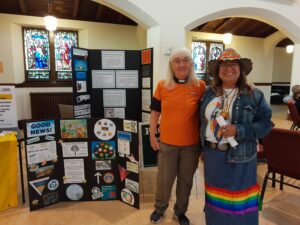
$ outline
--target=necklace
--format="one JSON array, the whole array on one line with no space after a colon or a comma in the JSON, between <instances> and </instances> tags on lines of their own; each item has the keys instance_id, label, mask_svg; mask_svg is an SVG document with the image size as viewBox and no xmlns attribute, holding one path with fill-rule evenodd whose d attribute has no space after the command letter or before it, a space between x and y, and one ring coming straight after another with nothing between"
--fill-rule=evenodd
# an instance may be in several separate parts
<instances>
[{"instance_id":1,"label":"necklace","mask_svg":"<svg viewBox=\"0 0 300 225\"><path fill-rule=\"evenodd\" d=\"M230 108L233 102L233 100L237 93L237 88L233 88L233 89L227 92L226 91L224 88L224 94L221 96L222 110L221 114L225 120L228 119L230 114L229 115Z\"/></svg>"}]
</instances>

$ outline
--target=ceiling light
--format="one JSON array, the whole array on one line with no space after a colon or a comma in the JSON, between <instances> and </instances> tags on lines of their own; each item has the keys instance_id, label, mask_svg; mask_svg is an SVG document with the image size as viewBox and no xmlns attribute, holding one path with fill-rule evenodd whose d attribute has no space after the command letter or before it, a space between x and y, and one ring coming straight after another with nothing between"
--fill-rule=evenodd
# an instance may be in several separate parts
<instances>
[{"instance_id":1,"label":"ceiling light","mask_svg":"<svg viewBox=\"0 0 300 225\"><path fill-rule=\"evenodd\" d=\"M232 34L230 33L227 33L223 34L223 43L226 44L230 44L232 40Z\"/></svg>"},{"instance_id":2,"label":"ceiling light","mask_svg":"<svg viewBox=\"0 0 300 225\"><path fill-rule=\"evenodd\" d=\"M294 47L294 45L287 45L286 48L286 52L289 53L293 53Z\"/></svg>"},{"instance_id":3,"label":"ceiling light","mask_svg":"<svg viewBox=\"0 0 300 225\"><path fill-rule=\"evenodd\" d=\"M48 16L44 17L44 23L46 27L47 30L52 31L56 30L57 24L57 18L53 16Z\"/></svg>"},{"instance_id":4,"label":"ceiling light","mask_svg":"<svg viewBox=\"0 0 300 225\"><path fill-rule=\"evenodd\" d=\"M47 30L52 31L56 30L57 24L57 18L53 16L52 15L53 11L52 13L52 1L54 0L48 0L48 13L49 15L44 17L44 23L46 27Z\"/></svg>"}]
</instances>

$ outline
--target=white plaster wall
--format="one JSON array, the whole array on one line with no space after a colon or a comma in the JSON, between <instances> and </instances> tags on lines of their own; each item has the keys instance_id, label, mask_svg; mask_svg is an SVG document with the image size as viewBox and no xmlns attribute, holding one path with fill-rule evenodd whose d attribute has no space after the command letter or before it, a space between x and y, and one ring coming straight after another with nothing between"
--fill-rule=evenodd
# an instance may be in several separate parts
<instances>
[{"instance_id":1,"label":"white plaster wall","mask_svg":"<svg viewBox=\"0 0 300 225\"><path fill-rule=\"evenodd\" d=\"M291 80L291 76L292 64L293 54L289 54L287 53L285 48L282 48L276 47L274 51L274 55L273 72L272 82L290 82Z\"/></svg>"}]
</instances>

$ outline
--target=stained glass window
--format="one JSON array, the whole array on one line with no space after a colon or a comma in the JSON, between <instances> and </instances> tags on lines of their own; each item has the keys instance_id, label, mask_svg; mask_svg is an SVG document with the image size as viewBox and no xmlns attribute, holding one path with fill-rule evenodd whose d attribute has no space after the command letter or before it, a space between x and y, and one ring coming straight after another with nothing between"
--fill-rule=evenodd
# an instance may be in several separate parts
<instances>
[{"instance_id":1,"label":"stained glass window","mask_svg":"<svg viewBox=\"0 0 300 225\"><path fill-rule=\"evenodd\" d=\"M26 72L28 75L28 79L33 80L41 80L50 79L50 75L49 42L49 35L48 31L42 29L28 28L24 28L24 38L25 56L25 60Z\"/></svg>"},{"instance_id":2,"label":"stained glass window","mask_svg":"<svg viewBox=\"0 0 300 225\"><path fill-rule=\"evenodd\" d=\"M72 79L72 64L71 51L72 47L77 47L77 32L71 31L56 31L54 35L55 60L55 66L58 80L68 80Z\"/></svg>"},{"instance_id":3,"label":"stained glass window","mask_svg":"<svg viewBox=\"0 0 300 225\"><path fill-rule=\"evenodd\" d=\"M209 60L218 59L219 55L220 56L224 49L223 50L224 46L222 43L211 43L210 45Z\"/></svg>"},{"instance_id":4,"label":"stained glass window","mask_svg":"<svg viewBox=\"0 0 300 225\"><path fill-rule=\"evenodd\" d=\"M192 53L194 64L194 66L195 72L200 79L205 79L206 81L208 77L210 79L212 78L206 76L209 72L207 70L207 65L208 61L213 59L217 59L223 51L224 47L224 44L222 43L206 41L196 41L192 42Z\"/></svg>"},{"instance_id":5,"label":"stained glass window","mask_svg":"<svg viewBox=\"0 0 300 225\"><path fill-rule=\"evenodd\" d=\"M204 42L193 42L192 44L192 48L195 73L205 74L206 70L206 49L207 51L206 43Z\"/></svg>"}]
</instances>

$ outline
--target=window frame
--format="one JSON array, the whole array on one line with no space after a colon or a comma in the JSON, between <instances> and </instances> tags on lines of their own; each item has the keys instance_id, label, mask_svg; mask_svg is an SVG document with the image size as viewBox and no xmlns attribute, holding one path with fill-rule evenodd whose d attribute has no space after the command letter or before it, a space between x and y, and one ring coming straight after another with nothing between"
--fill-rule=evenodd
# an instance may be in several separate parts
<instances>
[{"instance_id":1,"label":"window frame","mask_svg":"<svg viewBox=\"0 0 300 225\"><path fill-rule=\"evenodd\" d=\"M76 30L60 29L53 31L49 31L42 27L29 27L26 26L22 27L22 45L23 51L24 71L25 79L23 83L16 86L21 87L47 87L51 86L56 87L72 87L72 79L68 80L61 80L57 79L57 72L55 66L55 55L54 36L55 32L72 32L76 33L77 48L79 46L79 42L78 31ZM49 62L50 65L49 76L50 79L43 80L41 79L36 80L30 79L29 80L28 71L26 68L26 57L25 50L24 33L25 29L31 29L44 30L48 32L49 36L49 53L50 57Z\"/></svg>"}]
</instances>

